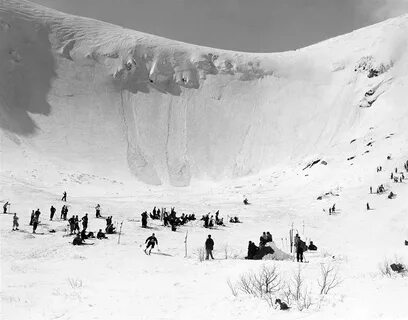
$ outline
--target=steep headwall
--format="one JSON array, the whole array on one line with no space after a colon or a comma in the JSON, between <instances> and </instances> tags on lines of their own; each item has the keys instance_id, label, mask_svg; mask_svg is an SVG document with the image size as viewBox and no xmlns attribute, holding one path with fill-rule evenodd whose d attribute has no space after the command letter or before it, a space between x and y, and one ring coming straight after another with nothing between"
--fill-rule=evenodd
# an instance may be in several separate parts
<instances>
[{"instance_id":1,"label":"steep headwall","mask_svg":"<svg viewBox=\"0 0 408 320\"><path fill-rule=\"evenodd\" d=\"M374 108L393 87L395 65L406 66L402 48L406 48L406 19L394 20L297 51L275 54L252 54L219 50L191 45L141 33L98 21L64 14L23 1L12 0L0 2L0 126L6 136L31 149L46 155L52 161L89 171L128 172L141 181L151 184L169 183L178 186L188 185L192 179L222 179L256 173L282 163L298 160L321 151L366 129L365 116L373 126L378 122L372 114L367 115L365 107ZM387 39L391 31L395 36Z\"/></svg>"}]
</instances>

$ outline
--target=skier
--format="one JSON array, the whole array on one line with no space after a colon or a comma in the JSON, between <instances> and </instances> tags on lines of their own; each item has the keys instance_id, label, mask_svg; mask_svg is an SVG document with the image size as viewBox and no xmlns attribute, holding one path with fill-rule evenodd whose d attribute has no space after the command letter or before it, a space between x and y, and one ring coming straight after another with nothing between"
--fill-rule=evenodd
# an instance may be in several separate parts
<instances>
[{"instance_id":1,"label":"skier","mask_svg":"<svg viewBox=\"0 0 408 320\"><path fill-rule=\"evenodd\" d=\"M142 228L147 228L147 221L148 215L147 217L147 213L146 211L141 214L142 218Z\"/></svg>"},{"instance_id":2,"label":"skier","mask_svg":"<svg viewBox=\"0 0 408 320\"><path fill-rule=\"evenodd\" d=\"M37 223L39 223L39 217L41 213L39 209L38 208L35 212L35 216L37 219Z\"/></svg>"},{"instance_id":3,"label":"skier","mask_svg":"<svg viewBox=\"0 0 408 320\"><path fill-rule=\"evenodd\" d=\"M308 250L315 251L317 250L317 246L315 245L314 245L313 241L310 240L309 247L308 245Z\"/></svg>"},{"instance_id":4,"label":"skier","mask_svg":"<svg viewBox=\"0 0 408 320\"><path fill-rule=\"evenodd\" d=\"M39 215L34 214L33 221L32 220L33 224L32 222L33 228L33 233L36 233L36 231L39 221Z\"/></svg>"},{"instance_id":5,"label":"skier","mask_svg":"<svg viewBox=\"0 0 408 320\"><path fill-rule=\"evenodd\" d=\"M69 219L68 220L70 228L70 234L72 235L74 233L75 229L75 219L74 215Z\"/></svg>"},{"instance_id":6,"label":"skier","mask_svg":"<svg viewBox=\"0 0 408 320\"><path fill-rule=\"evenodd\" d=\"M299 235L297 234L296 233L294 241L294 245L296 249L296 256L297 262L303 262L304 243L301 239Z\"/></svg>"},{"instance_id":7,"label":"skier","mask_svg":"<svg viewBox=\"0 0 408 320\"><path fill-rule=\"evenodd\" d=\"M13 227L12 229L13 231L18 230L19 224L18 222L19 218L18 218L16 213L14 213L13 220Z\"/></svg>"},{"instance_id":8,"label":"skier","mask_svg":"<svg viewBox=\"0 0 408 320\"><path fill-rule=\"evenodd\" d=\"M246 197L243 201L244 205L249 205L249 202L247 198Z\"/></svg>"},{"instance_id":9,"label":"skier","mask_svg":"<svg viewBox=\"0 0 408 320\"><path fill-rule=\"evenodd\" d=\"M267 239L266 237L267 242L272 242L273 240L272 236L269 231L266 233Z\"/></svg>"},{"instance_id":10,"label":"skier","mask_svg":"<svg viewBox=\"0 0 408 320\"><path fill-rule=\"evenodd\" d=\"M75 222L74 227L75 230L73 231L78 231L78 234L80 230L79 223L79 219L77 214L74 219L74 224Z\"/></svg>"},{"instance_id":11,"label":"skier","mask_svg":"<svg viewBox=\"0 0 408 320\"><path fill-rule=\"evenodd\" d=\"M370 186L370 194L372 194L372 186Z\"/></svg>"},{"instance_id":12,"label":"skier","mask_svg":"<svg viewBox=\"0 0 408 320\"><path fill-rule=\"evenodd\" d=\"M370 207L368 201L366 205L367 211L371 210L370 209Z\"/></svg>"},{"instance_id":13,"label":"skier","mask_svg":"<svg viewBox=\"0 0 408 320\"><path fill-rule=\"evenodd\" d=\"M3 206L3 213L6 214L7 212L7 206L8 206L11 204L7 201Z\"/></svg>"},{"instance_id":14,"label":"skier","mask_svg":"<svg viewBox=\"0 0 408 320\"><path fill-rule=\"evenodd\" d=\"M63 192L63 196L61 200L61 201L65 201L66 203L67 199L67 195L66 191Z\"/></svg>"},{"instance_id":15,"label":"skier","mask_svg":"<svg viewBox=\"0 0 408 320\"><path fill-rule=\"evenodd\" d=\"M214 245L214 242L210 235L208 235L208 239L207 237L205 244L206 254L206 260L210 260L209 259L210 256L213 260L214 258L212 254L213 249Z\"/></svg>"},{"instance_id":16,"label":"skier","mask_svg":"<svg viewBox=\"0 0 408 320\"><path fill-rule=\"evenodd\" d=\"M210 228L214 227L214 220L212 215L211 215L208 226Z\"/></svg>"},{"instance_id":17,"label":"skier","mask_svg":"<svg viewBox=\"0 0 408 320\"><path fill-rule=\"evenodd\" d=\"M84 217L82 217L81 221L82 219L83 230L86 230L88 226L88 214L86 213Z\"/></svg>"},{"instance_id":18,"label":"skier","mask_svg":"<svg viewBox=\"0 0 408 320\"><path fill-rule=\"evenodd\" d=\"M275 302L275 304L278 304L281 311L282 310L287 310L289 309L288 305L284 302L281 301L281 299L276 299Z\"/></svg>"},{"instance_id":19,"label":"skier","mask_svg":"<svg viewBox=\"0 0 408 320\"><path fill-rule=\"evenodd\" d=\"M52 206L51 205L50 212L50 221L52 221L55 213L56 211L56 209Z\"/></svg>"},{"instance_id":20,"label":"skier","mask_svg":"<svg viewBox=\"0 0 408 320\"><path fill-rule=\"evenodd\" d=\"M98 203L96 207L95 206L96 214L96 218L101 218L100 210L100 206Z\"/></svg>"},{"instance_id":21,"label":"skier","mask_svg":"<svg viewBox=\"0 0 408 320\"><path fill-rule=\"evenodd\" d=\"M145 247L144 252L149 255L151 254L151 250L156 246L154 245L158 245L158 241L153 232L152 236L148 237L145 242L146 245L147 243L146 249ZM150 249L147 253L147 250L149 249L150 247Z\"/></svg>"}]
</instances>

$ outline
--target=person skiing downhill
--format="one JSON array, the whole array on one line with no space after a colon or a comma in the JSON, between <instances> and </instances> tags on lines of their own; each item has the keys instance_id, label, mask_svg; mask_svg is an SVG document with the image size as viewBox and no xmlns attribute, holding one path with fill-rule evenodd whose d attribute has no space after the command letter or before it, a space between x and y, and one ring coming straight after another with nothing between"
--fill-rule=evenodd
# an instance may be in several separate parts
<instances>
[{"instance_id":1,"label":"person skiing downhill","mask_svg":"<svg viewBox=\"0 0 408 320\"><path fill-rule=\"evenodd\" d=\"M63 192L63 196L61 200L61 201L65 201L66 203L67 199L67 195L66 191Z\"/></svg>"},{"instance_id":2,"label":"person skiing downhill","mask_svg":"<svg viewBox=\"0 0 408 320\"><path fill-rule=\"evenodd\" d=\"M145 244L147 244L146 248L144 250L145 253L149 255L151 254L151 250L156 246L154 245L158 245L158 241L153 232L152 236L148 237L145 242ZM150 247L150 249L147 253L147 251Z\"/></svg>"}]
</instances>

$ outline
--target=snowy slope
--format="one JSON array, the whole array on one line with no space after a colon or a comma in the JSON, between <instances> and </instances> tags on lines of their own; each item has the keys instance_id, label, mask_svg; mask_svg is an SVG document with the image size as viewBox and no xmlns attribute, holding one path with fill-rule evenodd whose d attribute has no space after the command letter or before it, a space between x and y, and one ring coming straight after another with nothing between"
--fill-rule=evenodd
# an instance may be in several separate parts
<instances>
[{"instance_id":1,"label":"snowy slope","mask_svg":"<svg viewBox=\"0 0 408 320\"><path fill-rule=\"evenodd\" d=\"M390 174L396 167L400 173L408 156L406 92L408 84L408 16L403 16L293 52L258 54L225 51L186 44L126 29L90 19L71 16L24 1L0 0L0 203L11 201L11 210L20 216L20 232L11 232L11 215L0 215L1 265L1 319L243 319L407 319L407 312L402 300L408 286L407 278L381 276L377 265L386 258L408 262L408 251L403 242L408 236L407 184L390 181ZM313 301L311 309L301 312L294 307L288 313L272 309L263 301L244 295L232 296L226 280L236 280L242 274L273 262L244 261L248 240L257 242L261 232L270 230L279 249L288 252L288 231L292 223L304 239L314 239L319 252L305 255L310 262L301 266ZM68 190L69 215L90 213L89 229L96 232L106 221L94 218L94 206L100 202L103 215L113 215L115 222L125 221L120 246L115 235L106 241L95 241L95 245L77 248L70 245L71 238L63 236L66 225L63 220L47 221L50 204L57 207L57 217L62 204L59 200L63 190ZM140 229L140 213L156 205L198 215L219 210L224 218L238 215L244 223L211 230L202 228L198 221L182 227L175 233L155 222L150 230ZM335 265L343 281L341 286L324 298L318 294L317 280L321 263ZM215 261L201 263L196 256L209 232L215 240ZM160 250L148 258L141 249L145 239L153 230L158 236ZM32 235L28 223L31 210L37 208L42 211L39 235ZM291 261L278 261L276 265L287 279L299 266ZM369 194L369 185L375 190L380 183L398 196L390 201L386 195ZM339 213L329 217L326 209L335 203ZM184 258L184 239L188 230L188 256ZM248 196L252 206L242 206L242 195ZM383 166L383 172L376 172L376 166ZM373 210L366 211L367 201Z\"/></svg>"},{"instance_id":2,"label":"snowy slope","mask_svg":"<svg viewBox=\"0 0 408 320\"><path fill-rule=\"evenodd\" d=\"M2 1L0 5L1 23L0 43L1 49L1 125L7 140L2 145L9 150L27 148L26 152L41 153L52 165L94 173L105 173L107 164L115 176L130 177L130 173L139 180L151 184L188 185L192 179L220 180L257 173L283 163L298 161L315 154L323 154L329 147L367 133L370 127L381 130L391 124L399 126L399 119L405 119L406 111L401 107L407 66L406 41L407 17L402 17L294 52L270 54L251 54L225 51L186 44L130 30L90 19L67 15L23 1ZM370 68L380 71L377 77L367 78ZM367 99L364 94L369 90L376 91ZM360 108L376 100L370 109Z\"/></svg>"}]
</instances>

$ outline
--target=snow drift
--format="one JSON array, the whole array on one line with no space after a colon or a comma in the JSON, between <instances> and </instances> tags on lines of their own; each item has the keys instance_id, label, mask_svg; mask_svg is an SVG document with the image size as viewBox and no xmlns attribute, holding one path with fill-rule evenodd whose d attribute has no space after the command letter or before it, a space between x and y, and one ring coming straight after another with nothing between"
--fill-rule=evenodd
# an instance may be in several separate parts
<instances>
[{"instance_id":1,"label":"snow drift","mask_svg":"<svg viewBox=\"0 0 408 320\"><path fill-rule=\"evenodd\" d=\"M18 172L18 168L35 167L34 159L40 157L59 169L67 168L84 172L128 176L150 184L168 183L177 186L186 186L193 180L218 180L258 173L289 162L295 163L326 152L330 148L365 134L373 127L405 127L407 111L402 105L406 89L408 16L404 16L293 52L258 54L226 51L186 44L126 29L96 20L68 15L24 1L9 0L0 2L0 125L4 139L2 143L3 171Z\"/></svg>"}]
</instances>

